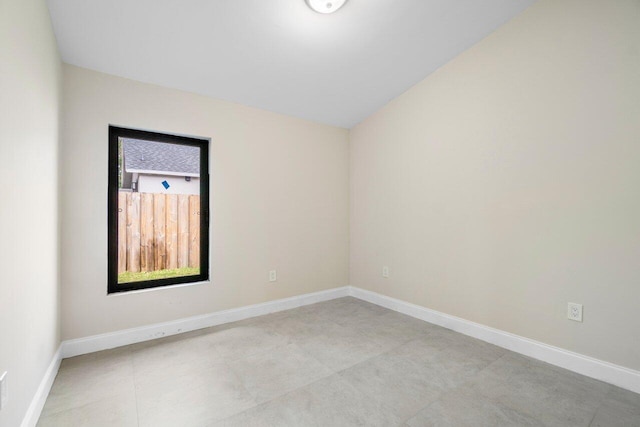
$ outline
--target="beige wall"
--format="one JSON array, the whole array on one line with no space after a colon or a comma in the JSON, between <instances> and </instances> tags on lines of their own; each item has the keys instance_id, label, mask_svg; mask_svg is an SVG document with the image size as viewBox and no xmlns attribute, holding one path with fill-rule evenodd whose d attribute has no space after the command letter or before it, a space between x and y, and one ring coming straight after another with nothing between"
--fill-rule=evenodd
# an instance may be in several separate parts
<instances>
[{"instance_id":1,"label":"beige wall","mask_svg":"<svg viewBox=\"0 0 640 427\"><path fill-rule=\"evenodd\" d=\"M639 311L640 305L640 3L636 0L542 0L351 130L351 219L350 284L634 369L640 369ZM566 320L568 301L584 304L584 324ZM390 279L381 278L382 265L390 266Z\"/></svg>"},{"instance_id":2,"label":"beige wall","mask_svg":"<svg viewBox=\"0 0 640 427\"><path fill-rule=\"evenodd\" d=\"M0 272L0 373L8 371L9 402L0 412L0 426L19 426L59 344L58 259L58 181L57 176L59 107L61 76L61 65L47 9L44 0L29 0L13 1L0 0Z\"/></svg>"},{"instance_id":3,"label":"beige wall","mask_svg":"<svg viewBox=\"0 0 640 427\"><path fill-rule=\"evenodd\" d=\"M192 94L137 82L64 65L64 106L61 160L62 208L62 323L63 339L75 338L165 321L347 285L348 279L348 131ZM109 124L211 138L211 253L212 283L107 297L107 142ZM279 281L269 284L267 272L277 268Z\"/></svg>"}]
</instances>

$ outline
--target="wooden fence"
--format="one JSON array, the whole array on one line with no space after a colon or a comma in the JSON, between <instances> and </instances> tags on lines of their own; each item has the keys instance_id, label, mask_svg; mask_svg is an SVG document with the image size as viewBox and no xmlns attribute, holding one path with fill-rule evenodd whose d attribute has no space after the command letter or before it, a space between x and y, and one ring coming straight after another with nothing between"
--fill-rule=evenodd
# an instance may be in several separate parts
<instances>
[{"instance_id":1,"label":"wooden fence","mask_svg":"<svg viewBox=\"0 0 640 427\"><path fill-rule=\"evenodd\" d=\"M200 267L200 195L161 194L151 193L119 192L118 199L118 273L128 272L150 271L188 267Z\"/></svg>"}]
</instances>

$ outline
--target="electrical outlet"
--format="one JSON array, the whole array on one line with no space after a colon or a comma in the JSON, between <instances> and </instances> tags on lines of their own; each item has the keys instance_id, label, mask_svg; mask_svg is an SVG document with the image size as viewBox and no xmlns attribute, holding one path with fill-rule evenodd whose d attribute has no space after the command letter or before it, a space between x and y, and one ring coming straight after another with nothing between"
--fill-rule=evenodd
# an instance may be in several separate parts
<instances>
[{"instance_id":1,"label":"electrical outlet","mask_svg":"<svg viewBox=\"0 0 640 427\"><path fill-rule=\"evenodd\" d=\"M0 410L1 410L7 405L8 401L8 390L7 377L7 373L5 370L0 376Z\"/></svg>"},{"instance_id":2,"label":"electrical outlet","mask_svg":"<svg viewBox=\"0 0 640 427\"><path fill-rule=\"evenodd\" d=\"M270 271L269 272L269 282L276 282L277 280L277 272L276 270L272 270Z\"/></svg>"},{"instance_id":3,"label":"electrical outlet","mask_svg":"<svg viewBox=\"0 0 640 427\"><path fill-rule=\"evenodd\" d=\"M387 266L383 266L382 269L382 277L387 278L389 277L389 267Z\"/></svg>"},{"instance_id":4,"label":"electrical outlet","mask_svg":"<svg viewBox=\"0 0 640 427\"><path fill-rule=\"evenodd\" d=\"M583 320L583 307L581 304L573 303L568 303L568 312L567 316L569 320L577 321L578 322L582 322Z\"/></svg>"}]
</instances>

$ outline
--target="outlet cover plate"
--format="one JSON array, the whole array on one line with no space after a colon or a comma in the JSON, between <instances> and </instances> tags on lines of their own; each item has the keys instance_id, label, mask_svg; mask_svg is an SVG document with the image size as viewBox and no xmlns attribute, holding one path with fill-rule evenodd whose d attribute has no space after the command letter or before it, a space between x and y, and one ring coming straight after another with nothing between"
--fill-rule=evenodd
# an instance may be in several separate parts
<instances>
[{"instance_id":1,"label":"outlet cover plate","mask_svg":"<svg viewBox=\"0 0 640 427\"><path fill-rule=\"evenodd\" d=\"M581 304L575 303L570 303L572 302L568 303L568 312L567 316L569 320L577 321L578 322L582 322L583 320L583 307Z\"/></svg>"},{"instance_id":2,"label":"outlet cover plate","mask_svg":"<svg viewBox=\"0 0 640 427\"><path fill-rule=\"evenodd\" d=\"M387 278L389 277L389 267L387 266L383 266L382 271L382 277Z\"/></svg>"},{"instance_id":3,"label":"outlet cover plate","mask_svg":"<svg viewBox=\"0 0 640 427\"><path fill-rule=\"evenodd\" d=\"M276 270L272 270L270 271L269 272L269 282L276 282L277 278L277 272Z\"/></svg>"},{"instance_id":4,"label":"outlet cover plate","mask_svg":"<svg viewBox=\"0 0 640 427\"><path fill-rule=\"evenodd\" d=\"M1 374L0 375L0 410L1 410L7 405L8 401L8 390L7 377L7 373L6 371Z\"/></svg>"}]
</instances>

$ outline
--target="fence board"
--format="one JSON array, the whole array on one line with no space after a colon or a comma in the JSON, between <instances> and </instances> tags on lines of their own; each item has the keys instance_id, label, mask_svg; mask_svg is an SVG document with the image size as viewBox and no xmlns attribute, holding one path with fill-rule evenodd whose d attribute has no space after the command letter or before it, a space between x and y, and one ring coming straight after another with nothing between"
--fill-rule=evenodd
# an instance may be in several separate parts
<instances>
[{"instance_id":1,"label":"fence board","mask_svg":"<svg viewBox=\"0 0 640 427\"><path fill-rule=\"evenodd\" d=\"M178 257L178 196L175 194L166 195L166 256L167 254L166 268L171 269L176 269L178 265L177 259Z\"/></svg>"},{"instance_id":2,"label":"fence board","mask_svg":"<svg viewBox=\"0 0 640 427\"><path fill-rule=\"evenodd\" d=\"M189 263L189 196L180 194L178 197L178 268L188 267Z\"/></svg>"},{"instance_id":3,"label":"fence board","mask_svg":"<svg viewBox=\"0 0 640 427\"><path fill-rule=\"evenodd\" d=\"M153 201L154 195L151 193L141 193L140 226L141 252L140 258L141 262L141 271L154 271L154 250L153 211Z\"/></svg>"},{"instance_id":4,"label":"fence board","mask_svg":"<svg viewBox=\"0 0 640 427\"><path fill-rule=\"evenodd\" d=\"M187 195L119 192L118 200L118 274L126 271L135 272L200 266L200 195Z\"/></svg>"},{"instance_id":5,"label":"fence board","mask_svg":"<svg viewBox=\"0 0 640 427\"><path fill-rule=\"evenodd\" d=\"M127 237L126 237L128 253L127 260L127 270L131 272L140 272L140 193L131 193L127 195Z\"/></svg>"},{"instance_id":6,"label":"fence board","mask_svg":"<svg viewBox=\"0 0 640 427\"><path fill-rule=\"evenodd\" d=\"M120 192L118 194L118 222L117 226L118 234L118 273L126 272L127 268L127 195L130 193Z\"/></svg>"},{"instance_id":7,"label":"fence board","mask_svg":"<svg viewBox=\"0 0 640 427\"><path fill-rule=\"evenodd\" d=\"M196 195L191 195L189 198L189 267L199 267L200 261L200 197Z\"/></svg>"},{"instance_id":8,"label":"fence board","mask_svg":"<svg viewBox=\"0 0 640 427\"><path fill-rule=\"evenodd\" d=\"M154 194L154 215L153 219L154 237L154 260L155 270L161 270L166 268L166 253L165 230L166 229L165 222L166 217L165 208L165 194Z\"/></svg>"}]
</instances>

